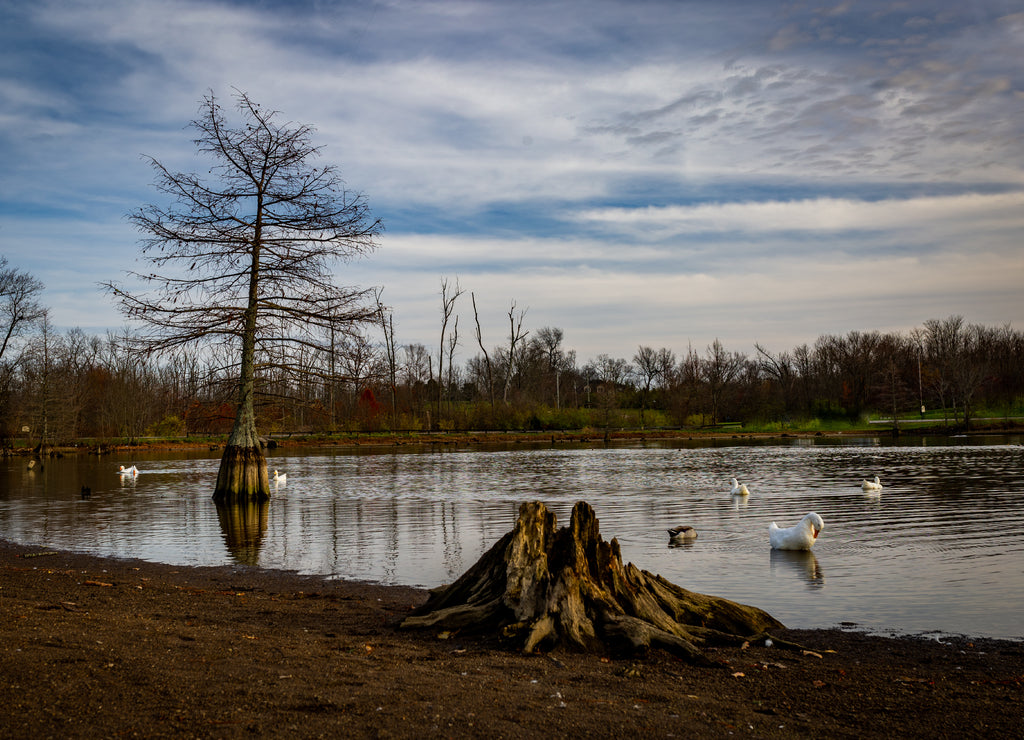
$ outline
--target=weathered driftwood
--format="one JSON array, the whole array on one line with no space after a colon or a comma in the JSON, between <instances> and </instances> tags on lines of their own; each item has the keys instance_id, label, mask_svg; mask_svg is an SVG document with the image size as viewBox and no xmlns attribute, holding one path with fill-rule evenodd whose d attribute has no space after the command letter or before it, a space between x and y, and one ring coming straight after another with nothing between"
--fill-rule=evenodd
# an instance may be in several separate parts
<instances>
[{"instance_id":1,"label":"weathered driftwood","mask_svg":"<svg viewBox=\"0 0 1024 740\"><path fill-rule=\"evenodd\" d=\"M709 663L700 648L714 644L734 644L764 636L766 630L783 626L763 610L724 599L688 591L658 576L622 562L619 544L614 538L609 544L600 537L599 523L589 503L576 503L569 526L556 530L556 517L541 502L531 502L521 505L517 524L453 584L432 593L427 602L402 622L402 628L424 628L482 634L495 633L516 642L524 651L547 650L559 646L578 651L641 654L652 648L665 649L694 662Z\"/></svg>"}]
</instances>

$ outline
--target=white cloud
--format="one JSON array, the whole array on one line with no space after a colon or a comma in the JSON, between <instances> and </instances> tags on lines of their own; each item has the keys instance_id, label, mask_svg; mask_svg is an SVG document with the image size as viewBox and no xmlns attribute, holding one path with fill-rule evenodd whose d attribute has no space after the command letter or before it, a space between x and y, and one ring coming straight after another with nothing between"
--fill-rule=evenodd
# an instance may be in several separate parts
<instances>
[{"instance_id":1,"label":"white cloud","mask_svg":"<svg viewBox=\"0 0 1024 740\"><path fill-rule=\"evenodd\" d=\"M530 308L529 323L562 326L582 354L632 355L636 344L703 347L716 336L740 350L759 340L784 349L824 332L907 326L954 312L990 324L1024 320L1024 307L1008 283L1020 275L1019 238L1024 226L1024 83L1018 82L1022 24L998 2L941 3L927 10L850 3L831 15L755 2L501 4L489 2L252 4L187 0L117 0L98 4L51 0L17 9L0 62L0 149L8 176L0 184L0 250L45 281L59 322L78 322L94 284L132 262L138 238L121 216L156 197L141 152L181 169L199 169L187 125L208 88L226 100L235 86L289 119L315 125L326 158L387 222L381 251L344 271L363 284L383 284L409 341L434 342L440 276L458 276L486 307L485 331L501 342L509 300ZM107 305L98 295L90 318L106 317Z\"/></svg>"},{"instance_id":2,"label":"white cloud","mask_svg":"<svg viewBox=\"0 0 1024 740\"><path fill-rule=\"evenodd\" d=\"M389 245L390 257L354 265L348 272L364 282L377 280L386 286L385 300L395 306L400 341L435 345L440 311L439 285L442 277L458 278L467 295L462 304L462 326L469 338L473 319L467 292L475 292L488 347L504 342L508 322L505 314L514 299L519 309L529 308L525 326L534 330L550 324L564 329L568 345L578 350L582 360L602 352L630 356L638 344L668 346L680 353L689 340L701 349L717 337L737 351L752 352L754 340L779 350L814 341L822 333L843 333L853 330L908 330L928 319L960 313L975 322L999 325L1020 312L1019 281L1024 272L1024 252L996 253L977 250L931 255L879 256L865 261L854 251L823 249L811 257L779 254L732 262L726 270L706 271L628 269L613 261L615 248L603 243L572 242L569 246L574 255L591 255L595 258L571 268L551 268L535 255L562 253L567 244L557 240L531 242L525 252L523 242L472 242L470 250L488 250L502 268L481 267L457 271L458 261L451 258L467 244L451 243L449 255L432 270L419 263L413 270L402 270L406 255L420 253L421 240L393 239ZM470 341L464 352L476 352Z\"/></svg>"},{"instance_id":3,"label":"white cloud","mask_svg":"<svg viewBox=\"0 0 1024 740\"><path fill-rule=\"evenodd\" d=\"M595 222L620 231L636 234L652 233L659 237L716 232L743 232L762 235L774 232L819 233L862 231L899 232L901 238L913 237L915 232L930 238L953 231L960 233L1020 232L1024 227L1024 191L998 194L978 194L860 201L836 198L819 198L791 201L747 201L680 206L594 209L578 213L576 217L582 222Z\"/></svg>"}]
</instances>

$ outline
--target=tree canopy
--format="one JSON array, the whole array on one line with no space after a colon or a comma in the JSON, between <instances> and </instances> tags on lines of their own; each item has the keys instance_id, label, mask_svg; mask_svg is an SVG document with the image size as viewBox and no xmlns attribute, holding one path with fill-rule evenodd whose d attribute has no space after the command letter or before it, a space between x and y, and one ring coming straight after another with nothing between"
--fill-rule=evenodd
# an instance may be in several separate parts
<instances>
[{"instance_id":1,"label":"tree canopy","mask_svg":"<svg viewBox=\"0 0 1024 740\"><path fill-rule=\"evenodd\" d=\"M127 318L139 320L146 327L137 337L152 352L192 343L219 342L239 343L247 332L246 317L254 312L256 347L269 342L328 349L331 330L344 330L376 316L370 290L335 285L333 265L372 252L383 229L380 219L373 219L363 194L348 190L334 165L313 166L322 149L312 143L312 126L278 122L279 112L261 108L244 93L235 95L242 122L233 128L227 122L220 104L212 93L203 99L199 115L192 123L197 151L213 160L207 176L170 171L155 158L148 158L156 174L155 188L169 197L169 203L144 205L130 217L143 236L141 251L154 270L126 272L152 289L136 293L114 283L106 283Z\"/></svg>"},{"instance_id":2,"label":"tree canopy","mask_svg":"<svg viewBox=\"0 0 1024 740\"><path fill-rule=\"evenodd\" d=\"M198 152L212 160L206 176L171 171L154 158L148 158L156 173L156 188L169 198L167 203L144 205L130 217L142 234L142 254L152 267L152 272L127 271L150 290L134 291L111 282L105 284L126 317L140 322L144 328L133 339L146 352L166 352L191 344L226 344L237 350L238 412L222 465L215 497L266 498L269 489L255 425L254 400L257 378L272 368L285 375L326 375L339 336L378 316L371 290L336 285L332 266L372 251L383 225L371 215L363 195L349 190L333 165L316 166L321 149L312 142L314 130L311 126L279 121L280 113L260 107L242 91L234 95L242 122L232 127L212 92L202 100L197 118L191 123Z\"/></svg>"}]
</instances>

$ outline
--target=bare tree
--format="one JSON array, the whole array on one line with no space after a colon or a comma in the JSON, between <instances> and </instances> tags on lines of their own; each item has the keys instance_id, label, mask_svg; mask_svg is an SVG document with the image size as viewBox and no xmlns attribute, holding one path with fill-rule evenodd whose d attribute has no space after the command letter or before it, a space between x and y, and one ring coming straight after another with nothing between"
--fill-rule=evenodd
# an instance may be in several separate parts
<instances>
[{"instance_id":1,"label":"bare tree","mask_svg":"<svg viewBox=\"0 0 1024 740\"><path fill-rule=\"evenodd\" d=\"M924 327L926 344L925 349L930 371L930 384L943 409L944 423L948 424L947 400L952 402L954 421L958 421L959 416L958 407L962 407L967 401L967 396L972 396L980 380L980 373L969 350L976 332L974 328L965 326L963 316L954 315L942 320L932 319L925 322ZM966 415L965 424L969 422L969 411L964 409Z\"/></svg>"},{"instance_id":2,"label":"bare tree","mask_svg":"<svg viewBox=\"0 0 1024 740\"><path fill-rule=\"evenodd\" d=\"M260 361L268 356L267 345L290 345L327 353L331 329L345 330L376 318L376 309L367 299L368 291L334 285L330 265L370 252L383 226L371 217L363 196L348 191L334 166L313 166L321 148L313 145L311 126L278 122L278 112L262 108L240 91L235 95L242 123L231 128L212 92L202 100L198 117L192 122L197 150L213 159L209 181L198 175L171 172L153 158L157 189L170 198L170 206L146 205L130 217L144 236L142 250L155 272L127 274L155 287L152 293L134 292L109 282L105 284L129 319L140 320L147 328L139 344L148 352L167 352L189 344L229 344L237 353L237 416L222 459L214 496L220 502L269 499L266 465L257 433L254 403ZM286 354L279 359L283 371L297 370Z\"/></svg>"},{"instance_id":3,"label":"bare tree","mask_svg":"<svg viewBox=\"0 0 1024 740\"><path fill-rule=\"evenodd\" d=\"M526 337L529 333L522 330L522 325L527 309L522 309L516 317L515 313L516 305L514 299L507 314L510 321L510 327L508 359L504 384L503 401L507 405L512 378L516 363L516 348Z\"/></svg>"},{"instance_id":4,"label":"bare tree","mask_svg":"<svg viewBox=\"0 0 1024 740\"><path fill-rule=\"evenodd\" d=\"M881 336L878 331L867 332L851 331L845 336L827 335L818 339L816 349L832 378L834 389L840 389L840 401L845 408L849 418L856 419L860 417L868 400L868 395L879 372L875 359L881 342Z\"/></svg>"},{"instance_id":5,"label":"bare tree","mask_svg":"<svg viewBox=\"0 0 1024 740\"><path fill-rule=\"evenodd\" d=\"M746 358L740 353L730 353L725 350L721 342L716 338L713 343L707 349L706 356L701 363L701 375L708 387L711 400L711 422L715 425L719 420L719 414L724 393L734 382L742 369Z\"/></svg>"},{"instance_id":6,"label":"bare tree","mask_svg":"<svg viewBox=\"0 0 1024 740\"><path fill-rule=\"evenodd\" d=\"M474 313L477 341L483 353L489 402L491 408L492 420L494 415L495 405L492 365L490 357L483 342L481 328L475 298L475 294L471 293L471 297Z\"/></svg>"},{"instance_id":7,"label":"bare tree","mask_svg":"<svg viewBox=\"0 0 1024 740\"><path fill-rule=\"evenodd\" d=\"M666 348L657 351L647 346L640 346L633 360L637 372L642 383L641 394L640 420L641 428L645 428L645 410L652 385L665 373L666 369L674 365L674 354Z\"/></svg>"},{"instance_id":8,"label":"bare tree","mask_svg":"<svg viewBox=\"0 0 1024 740\"><path fill-rule=\"evenodd\" d=\"M38 441L35 450L38 454L42 453L53 433L53 416L58 405L58 397L60 385L56 364L57 346L59 338L53 331L48 314L45 310L39 319L40 329L38 336L26 349L24 356L24 373L27 388L31 389L28 400L28 409L31 420L31 435L37 437Z\"/></svg>"},{"instance_id":9,"label":"bare tree","mask_svg":"<svg viewBox=\"0 0 1024 740\"><path fill-rule=\"evenodd\" d=\"M759 362L759 370L772 380L781 397L781 410L783 418L788 418L793 409L795 392L797 380L797 366L793 356L789 352L784 352L774 355L758 343L754 343L755 349L762 358Z\"/></svg>"},{"instance_id":10,"label":"bare tree","mask_svg":"<svg viewBox=\"0 0 1024 740\"><path fill-rule=\"evenodd\" d=\"M910 393L905 380L904 366L912 355L911 351L912 345L911 340L893 332L882 336L876 349L876 362L879 366L878 371L880 376L879 389L879 400L884 402L891 419L893 436L900 435L899 417L901 412L906 406Z\"/></svg>"},{"instance_id":11,"label":"bare tree","mask_svg":"<svg viewBox=\"0 0 1024 740\"><path fill-rule=\"evenodd\" d=\"M701 361L699 355L689 342L686 353L679 362L671 371L665 373L664 377L668 380L667 387L669 398L677 423L684 425L688 424L690 416L699 412L703 415L703 410L699 404L701 388Z\"/></svg>"},{"instance_id":12,"label":"bare tree","mask_svg":"<svg viewBox=\"0 0 1024 740\"><path fill-rule=\"evenodd\" d=\"M12 340L33 324L43 319L45 312L38 299L44 288L43 283L27 273L8 266L8 259L0 255L0 323L0 331L4 335L0 344L0 359L2 359Z\"/></svg>"},{"instance_id":13,"label":"bare tree","mask_svg":"<svg viewBox=\"0 0 1024 740\"><path fill-rule=\"evenodd\" d=\"M408 386L426 385L430 381L429 360L429 355L425 346L417 343L404 346L405 359L402 366L404 383Z\"/></svg>"},{"instance_id":14,"label":"bare tree","mask_svg":"<svg viewBox=\"0 0 1024 740\"><path fill-rule=\"evenodd\" d=\"M451 394L452 388L456 387L456 380L459 375L459 368L456 367L454 361L454 354L456 349L459 344L458 321L459 317L456 314L454 325L448 337L448 358L446 386L448 390L448 403L449 415L451 412Z\"/></svg>"},{"instance_id":15,"label":"bare tree","mask_svg":"<svg viewBox=\"0 0 1024 740\"><path fill-rule=\"evenodd\" d=\"M974 413L976 395L989 375L993 357L986 351L986 343L987 330L982 325L972 324L965 329L962 339L959 359L955 366L953 378L953 390L961 408L964 430L969 429Z\"/></svg>"},{"instance_id":16,"label":"bare tree","mask_svg":"<svg viewBox=\"0 0 1024 740\"><path fill-rule=\"evenodd\" d=\"M608 441L612 418L612 413L619 408L621 392L631 379L632 367L629 362L622 358L615 358L603 353L586 364L583 371L587 378L588 388L592 385L596 385L594 405L600 409L603 420L604 438Z\"/></svg>"},{"instance_id":17,"label":"bare tree","mask_svg":"<svg viewBox=\"0 0 1024 740\"><path fill-rule=\"evenodd\" d=\"M442 313L442 326L439 346L438 369L437 419L439 424L441 420L444 383L444 364L447 328L454 311L455 301L465 292L460 288L457 278L454 286L450 287L446 278L441 281ZM454 353L454 342L449 350ZM457 341L457 316L456 318L456 343Z\"/></svg>"},{"instance_id":18,"label":"bare tree","mask_svg":"<svg viewBox=\"0 0 1024 740\"><path fill-rule=\"evenodd\" d=\"M573 365L569 357L561 348L564 335L562 328L552 327L542 327L533 340L542 351L546 359L546 372L554 377L555 385L555 409L561 408L561 375Z\"/></svg>"},{"instance_id":19,"label":"bare tree","mask_svg":"<svg viewBox=\"0 0 1024 740\"><path fill-rule=\"evenodd\" d=\"M375 300L384 340L384 357L386 364L386 370L391 401L391 425L395 424L397 417L397 353L396 349L393 311L381 302L383 288L375 289Z\"/></svg>"}]
</instances>

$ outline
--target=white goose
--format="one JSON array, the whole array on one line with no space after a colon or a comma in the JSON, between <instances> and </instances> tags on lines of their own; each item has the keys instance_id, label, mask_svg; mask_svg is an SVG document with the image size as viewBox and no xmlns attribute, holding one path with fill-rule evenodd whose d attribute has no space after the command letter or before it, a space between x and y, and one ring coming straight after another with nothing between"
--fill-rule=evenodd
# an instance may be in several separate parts
<instances>
[{"instance_id":1,"label":"white goose","mask_svg":"<svg viewBox=\"0 0 1024 740\"><path fill-rule=\"evenodd\" d=\"M732 485L731 494L735 496L744 496L749 495L749 491L745 484L740 484L736 478L732 478Z\"/></svg>"},{"instance_id":2,"label":"white goose","mask_svg":"<svg viewBox=\"0 0 1024 740\"><path fill-rule=\"evenodd\" d=\"M810 512L795 526L787 528L781 528L773 521L769 527L769 540L772 548L782 550L810 550L824 526L822 518L814 512Z\"/></svg>"},{"instance_id":3,"label":"white goose","mask_svg":"<svg viewBox=\"0 0 1024 740\"><path fill-rule=\"evenodd\" d=\"M670 537L670 543L677 544L697 539L697 531L692 527L687 525L683 525L667 530Z\"/></svg>"},{"instance_id":4,"label":"white goose","mask_svg":"<svg viewBox=\"0 0 1024 740\"><path fill-rule=\"evenodd\" d=\"M275 483L286 483L287 479L287 474L281 474L275 469L273 472L273 479Z\"/></svg>"},{"instance_id":5,"label":"white goose","mask_svg":"<svg viewBox=\"0 0 1024 740\"><path fill-rule=\"evenodd\" d=\"M140 472L134 464L129 468L125 468L123 465L119 466L118 474L122 475L122 476L126 475L137 476Z\"/></svg>"},{"instance_id":6,"label":"white goose","mask_svg":"<svg viewBox=\"0 0 1024 740\"><path fill-rule=\"evenodd\" d=\"M873 481L868 480L864 480L861 487L865 491L880 491L883 487L878 476L875 476Z\"/></svg>"}]
</instances>

